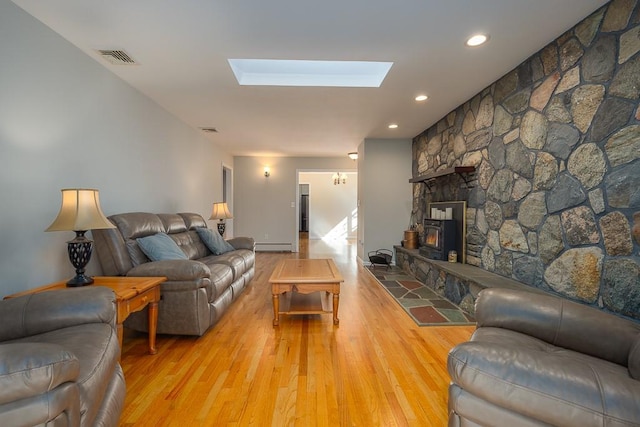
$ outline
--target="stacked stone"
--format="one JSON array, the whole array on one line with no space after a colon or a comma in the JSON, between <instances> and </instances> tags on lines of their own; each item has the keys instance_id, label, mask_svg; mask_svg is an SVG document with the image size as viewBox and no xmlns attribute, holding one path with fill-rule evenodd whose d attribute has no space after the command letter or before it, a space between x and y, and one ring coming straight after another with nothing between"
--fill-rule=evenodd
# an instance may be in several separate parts
<instances>
[{"instance_id":1,"label":"stacked stone","mask_svg":"<svg viewBox=\"0 0 640 427\"><path fill-rule=\"evenodd\" d=\"M476 165L477 179L471 188L446 181L444 188L426 189L424 184L414 184L414 208L420 212L428 201L467 200L467 259L469 263L542 289L640 319L640 7L637 0L615 0L593 14L414 139L414 177L457 165Z\"/></svg>"}]
</instances>

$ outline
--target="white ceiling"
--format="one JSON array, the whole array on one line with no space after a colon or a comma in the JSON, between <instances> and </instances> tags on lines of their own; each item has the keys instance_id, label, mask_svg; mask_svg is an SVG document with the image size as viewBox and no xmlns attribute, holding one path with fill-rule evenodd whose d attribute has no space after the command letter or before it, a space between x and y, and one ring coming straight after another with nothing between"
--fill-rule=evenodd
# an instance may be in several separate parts
<instances>
[{"instance_id":1,"label":"white ceiling","mask_svg":"<svg viewBox=\"0 0 640 427\"><path fill-rule=\"evenodd\" d=\"M75 0L12 0L18 5L92 57L102 65L194 128L215 127L220 132L206 136L233 155L288 156L341 156L354 149L366 138L412 138L560 35L607 1L603 0L388 0L121 0L99 1ZM228 63L229 58L391 61L395 63L380 88L326 88L239 86ZM96 54L95 49L123 49L140 63L136 66L114 66ZM477 32L487 32L491 38L486 45L476 48L465 47L465 38ZM426 102L418 103L412 99L421 92L430 96ZM392 121L400 126L394 130L386 128Z\"/></svg>"}]
</instances>

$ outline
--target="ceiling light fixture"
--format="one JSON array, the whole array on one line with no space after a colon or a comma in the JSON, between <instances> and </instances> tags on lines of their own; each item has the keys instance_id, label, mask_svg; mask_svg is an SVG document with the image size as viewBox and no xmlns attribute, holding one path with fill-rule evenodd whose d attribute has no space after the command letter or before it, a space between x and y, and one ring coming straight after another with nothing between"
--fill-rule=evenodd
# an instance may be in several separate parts
<instances>
[{"instance_id":1,"label":"ceiling light fixture","mask_svg":"<svg viewBox=\"0 0 640 427\"><path fill-rule=\"evenodd\" d=\"M390 129L394 129L398 128L398 124L394 124L396 123L392 124L389 124L388 127Z\"/></svg>"},{"instance_id":2,"label":"ceiling light fixture","mask_svg":"<svg viewBox=\"0 0 640 427\"><path fill-rule=\"evenodd\" d=\"M488 40L488 36L484 34L476 34L471 37L466 41L466 45L470 47L475 47L483 44Z\"/></svg>"},{"instance_id":3,"label":"ceiling light fixture","mask_svg":"<svg viewBox=\"0 0 640 427\"><path fill-rule=\"evenodd\" d=\"M349 151L348 156L351 160L355 160L354 161L358 159L358 153L356 152L350 152Z\"/></svg>"},{"instance_id":4,"label":"ceiling light fixture","mask_svg":"<svg viewBox=\"0 0 640 427\"><path fill-rule=\"evenodd\" d=\"M333 183L334 185L345 184L347 183L347 177L346 173L337 172L335 173L334 173L332 177Z\"/></svg>"},{"instance_id":5,"label":"ceiling light fixture","mask_svg":"<svg viewBox=\"0 0 640 427\"><path fill-rule=\"evenodd\" d=\"M427 100L428 98L428 96L426 95L419 95L415 97L415 101L419 101L418 102Z\"/></svg>"}]
</instances>

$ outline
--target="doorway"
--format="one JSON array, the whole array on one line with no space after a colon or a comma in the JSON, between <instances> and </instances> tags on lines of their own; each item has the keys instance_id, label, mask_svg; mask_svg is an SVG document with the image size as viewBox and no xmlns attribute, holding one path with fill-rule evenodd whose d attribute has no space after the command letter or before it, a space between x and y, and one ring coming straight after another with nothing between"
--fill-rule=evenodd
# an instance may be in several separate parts
<instances>
[{"instance_id":1,"label":"doorway","mask_svg":"<svg viewBox=\"0 0 640 427\"><path fill-rule=\"evenodd\" d=\"M294 250L299 253L302 249L301 244L302 240L313 241L322 241L330 245L339 241L343 243L351 239L355 241L357 232L357 170L341 170L297 170L296 202L296 240ZM340 173L339 181L334 177Z\"/></svg>"},{"instance_id":2,"label":"doorway","mask_svg":"<svg viewBox=\"0 0 640 427\"><path fill-rule=\"evenodd\" d=\"M299 200L300 211L299 226L299 232L307 232L308 234L309 228L309 184L299 184L300 199Z\"/></svg>"}]
</instances>

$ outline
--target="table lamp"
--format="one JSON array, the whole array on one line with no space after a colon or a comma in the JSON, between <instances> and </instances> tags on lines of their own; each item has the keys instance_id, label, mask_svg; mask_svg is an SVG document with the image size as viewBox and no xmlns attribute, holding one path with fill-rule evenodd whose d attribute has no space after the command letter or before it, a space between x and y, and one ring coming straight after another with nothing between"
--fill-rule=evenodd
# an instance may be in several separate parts
<instances>
[{"instance_id":1,"label":"table lamp","mask_svg":"<svg viewBox=\"0 0 640 427\"><path fill-rule=\"evenodd\" d=\"M105 216L100 209L98 190L92 189L62 189L62 204L57 217L45 231L75 231L76 235L74 239L67 242L69 259L76 270L76 276L67 282L67 287L77 287L92 284L94 279L85 275L85 268L90 259L92 251L92 241L84 236L88 230L97 229L116 228Z\"/></svg>"},{"instance_id":2,"label":"table lamp","mask_svg":"<svg viewBox=\"0 0 640 427\"><path fill-rule=\"evenodd\" d=\"M224 236L226 226L225 219L232 219L233 217L228 207L226 202L219 202L213 204L213 210L211 215L209 219L211 220L218 219L217 227L219 232L221 236Z\"/></svg>"}]
</instances>

